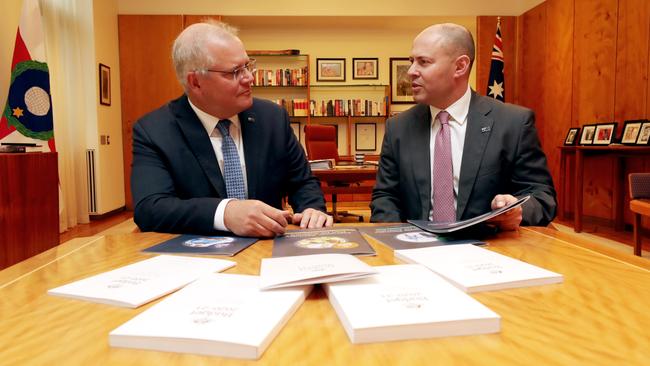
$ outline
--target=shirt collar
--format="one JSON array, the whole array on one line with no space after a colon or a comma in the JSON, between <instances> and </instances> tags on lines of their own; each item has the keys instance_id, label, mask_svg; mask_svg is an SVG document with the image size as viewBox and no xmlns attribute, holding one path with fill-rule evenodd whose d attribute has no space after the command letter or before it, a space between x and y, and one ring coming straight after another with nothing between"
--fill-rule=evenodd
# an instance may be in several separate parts
<instances>
[{"instance_id":1,"label":"shirt collar","mask_svg":"<svg viewBox=\"0 0 650 366\"><path fill-rule=\"evenodd\" d=\"M188 97L188 101L190 105L203 125L205 129L209 136L211 135L220 119L213 116L203 111L193 104ZM229 118L228 119L232 122L230 128L235 127L240 130L240 124L239 120L238 115L234 115Z\"/></svg>"},{"instance_id":2,"label":"shirt collar","mask_svg":"<svg viewBox=\"0 0 650 366\"><path fill-rule=\"evenodd\" d=\"M445 110L449 113L453 120L462 125L466 120L469 110L470 103L471 99L471 89L468 84L466 92L462 96ZM432 123L434 122L435 118L441 110L435 107L430 105L430 110Z\"/></svg>"}]
</instances>

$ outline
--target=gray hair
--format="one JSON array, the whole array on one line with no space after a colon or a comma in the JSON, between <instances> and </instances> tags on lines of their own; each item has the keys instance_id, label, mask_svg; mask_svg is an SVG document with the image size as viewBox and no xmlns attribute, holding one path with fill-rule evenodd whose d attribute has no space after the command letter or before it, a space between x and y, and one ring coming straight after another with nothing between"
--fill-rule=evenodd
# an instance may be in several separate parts
<instances>
[{"instance_id":1,"label":"gray hair","mask_svg":"<svg viewBox=\"0 0 650 366\"><path fill-rule=\"evenodd\" d=\"M208 19L199 23L193 24L185 28L179 35L174 42L172 49L172 60L175 70L177 79L186 90L187 84L186 76L188 72L198 70L203 70L213 65L216 61L209 52L206 52L206 44L217 41L221 39L237 38L238 29L223 22Z\"/></svg>"}]
</instances>

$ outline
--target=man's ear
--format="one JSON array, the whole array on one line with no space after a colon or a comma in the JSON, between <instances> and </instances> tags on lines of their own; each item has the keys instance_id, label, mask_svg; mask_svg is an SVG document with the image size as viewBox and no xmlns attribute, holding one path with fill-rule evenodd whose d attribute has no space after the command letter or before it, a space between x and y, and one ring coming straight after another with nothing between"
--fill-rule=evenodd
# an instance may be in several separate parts
<instances>
[{"instance_id":1,"label":"man's ear","mask_svg":"<svg viewBox=\"0 0 650 366\"><path fill-rule=\"evenodd\" d=\"M470 60L469 56L465 55L460 55L456 60L455 64L456 68L455 73L457 77L459 77L465 75L469 75L470 71Z\"/></svg>"},{"instance_id":2,"label":"man's ear","mask_svg":"<svg viewBox=\"0 0 650 366\"><path fill-rule=\"evenodd\" d=\"M199 79L196 72L190 72L186 74L186 82L188 90L194 90L198 91L201 87Z\"/></svg>"}]
</instances>

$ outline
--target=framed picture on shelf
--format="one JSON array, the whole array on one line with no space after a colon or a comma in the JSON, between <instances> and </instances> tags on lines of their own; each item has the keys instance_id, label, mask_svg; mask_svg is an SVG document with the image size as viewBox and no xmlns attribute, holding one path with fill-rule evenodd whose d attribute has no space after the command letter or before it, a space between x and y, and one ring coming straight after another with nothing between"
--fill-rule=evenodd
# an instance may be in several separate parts
<instances>
[{"instance_id":1,"label":"framed picture on shelf","mask_svg":"<svg viewBox=\"0 0 650 366\"><path fill-rule=\"evenodd\" d=\"M636 142L637 145L646 145L649 143L650 139L650 121L646 121L642 123L640 130L639 136Z\"/></svg>"},{"instance_id":2,"label":"framed picture on shelf","mask_svg":"<svg viewBox=\"0 0 650 366\"><path fill-rule=\"evenodd\" d=\"M596 125L586 125L582 127L582 134L581 132L579 144L582 145L590 145L593 143L595 131L596 129Z\"/></svg>"},{"instance_id":3,"label":"framed picture on shelf","mask_svg":"<svg viewBox=\"0 0 650 366\"><path fill-rule=\"evenodd\" d=\"M355 123L355 151L376 151L376 123Z\"/></svg>"},{"instance_id":4,"label":"framed picture on shelf","mask_svg":"<svg viewBox=\"0 0 650 366\"><path fill-rule=\"evenodd\" d=\"M353 79L378 79L378 58L353 58Z\"/></svg>"},{"instance_id":5,"label":"framed picture on shelf","mask_svg":"<svg viewBox=\"0 0 650 366\"><path fill-rule=\"evenodd\" d=\"M629 120L625 122L621 139L621 143L628 145L635 144L640 134L642 123L643 125L643 120Z\"/></svg>"},{"instance_id":6,"label":"framed picture on shelf","mask_svg":"<svg viewBox=\"0 0 650 366\"><path fill-rule=\"evenodd\" d=\"M298 142L301 142L300 131L300 122L292 122L294 121L290 122L291 127L298 140Z\"/></svg>"},{"instance_id":7,"label":"framed picture on shelf","mask_svg":"<svg viewBox=\"0 0 650 366\"><path fill-rule=\"evenodd\" d=\"M574 145L576 141L576 138L580 129L581 128L570 128L565 139L564 144L565 145L567 146Z\"/></svg>"},{"instance_id":8,"label":"framed picture on shelf","mask_svg":"<svg viewBox=\"0 0 650 366\"><path fill-rule=\"evenodd\" d=\"M111 96L110 73L110 68L106 65L99 63L99 86L100 104L110 106L111 104Z\"/></svg>"},{"instance_id":9,"label":"framed picture on shelf","mask_svg":"<svg viewBox=\"0 0 650 366\"><path fill-rule=\"evenodd\" d=\"M391 98L391 102L394 104L410 104L414 103L411 81L407 73L411 65L409 58L395 58L393 57L389 59L390 63L390 76Z\"/></svg>"},{"instance_id":10,"label":"framed picture on shelf","mask_svg":"<svg viewBox=\"0 0 650 366\"><path fill-rule=\"evenodd\" d=\"M316 62L317 64L317 81L345 81L346 64L346 59L342 58L317 58Z\"/></svg>"},{"instance_id":11,"label":"framed picture on shelf","mask_svg":"<svg viewBox=\"0 0 650 366\"><path fill-rule=\"evenodd\" d=\"M609 145L611 142L615 133L616 123L608 123L604 124L600 124L596 125L596 127L593 142L594 145Z\"/></svg>"}]
</instances>

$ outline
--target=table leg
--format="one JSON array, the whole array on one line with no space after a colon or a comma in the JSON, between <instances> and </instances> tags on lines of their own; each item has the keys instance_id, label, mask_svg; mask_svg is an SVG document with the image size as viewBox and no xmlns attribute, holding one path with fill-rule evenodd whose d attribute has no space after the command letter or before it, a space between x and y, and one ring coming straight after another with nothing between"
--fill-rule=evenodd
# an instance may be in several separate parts
<instances>
[{"instance_id":1,"label":"table leg","mask_svg":"<svg viewBox=\"0 0 650 366\"><path fill-rule=\"evenodd\" d=\"M583 152L579 149L576 150L575 168L574 179L575 177L574 185L575 189L574 204L574 231L578 233L582 231L583 200L583 168L584 170L583 161Z\"/></svg>"}]
</instances>

